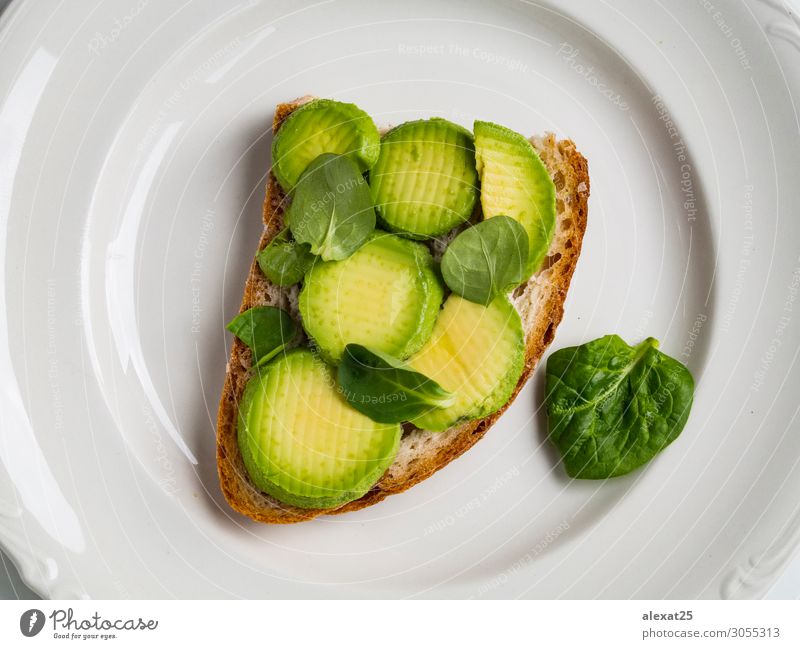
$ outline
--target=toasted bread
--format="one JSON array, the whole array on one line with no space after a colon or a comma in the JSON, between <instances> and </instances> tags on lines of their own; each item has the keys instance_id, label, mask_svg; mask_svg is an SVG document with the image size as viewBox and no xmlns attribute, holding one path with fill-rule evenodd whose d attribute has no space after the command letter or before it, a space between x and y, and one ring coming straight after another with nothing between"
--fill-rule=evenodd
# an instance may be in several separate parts
<instances>
[{"instance_id":1,"label":"toasted bread","mask_svg":"<svg viewBox=\"0 0 800 649\"><path fill-rule=\"evenodd\" d=\"M237 435L238 404L251 373L251 352L240 340L234 339L219 408L217 428L217 455L219 476L223 493L233 509L257 521L268 523L293 523L312 519L320 515L350 512L375 504L390 495L405 491L447 465L475 444L511 404L530 376L551 341L562 318L564 302L579 255L586 226L589 183L587 162L570 140L557 141L551 133L531 140L555 182L557 215L555 235L541 270L514 292L512 299L521 317L526 334L526 352L524 369L512 396L500 410L483 419L459 424L443 432L432 432L406 427L396 459L379 481L362 497L335 509L311 510L285 505L257 489L248 478L239 449ZM274 305L285 309L297 318L297 287L284 288L271 284L254 260L245 286L241 311L260 305ZM271 172L267 184L263 215L265 228L259 244L260 251L284 228L283 218L286 196ZM276 106L272 132L277 131L285 118L295 109L313 97L306 97Z\"/></svg>"}]
</instances>

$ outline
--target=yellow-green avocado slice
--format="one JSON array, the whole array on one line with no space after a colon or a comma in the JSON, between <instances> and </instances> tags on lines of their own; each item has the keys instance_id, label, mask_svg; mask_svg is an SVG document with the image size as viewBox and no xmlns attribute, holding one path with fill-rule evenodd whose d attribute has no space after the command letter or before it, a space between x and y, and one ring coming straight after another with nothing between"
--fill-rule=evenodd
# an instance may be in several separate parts
<instances>
[{"instance_id":1,"label":"yellow-green avocado slice","mask_svg":"<svg viewBox=\"0 0 800 649\"><path fill-rule=\"evenodd\" d=\"M293 190L302 174L311 162L324 153L344 155L351 159L363 173L370 169L378 158L380 147L380 135L371 117L355 105L328 99L315 99L292 112L279 128L272 145L273 172L282 188L287 192Z\"/></svg>"},{"instance_id":2,"label":"yellow-green avocado slice","mask_svg":"<svg viewBox=\"0 0 800 649\"><path fill-rule=\"evenodd\" d=\"M378 351L403 359L420 349L430 336L443 298L443 290L430 251L422 244L377 230L373 237L350 257L341 261L317 262L307 274L299 298L299 307L305 330L313 338L323 357L334 364L338 364L347 343L357 343Z\"/></svg>"},{"instance_id":3,"label":"yellow-green avocado slice","mask_svg":"<svg viewBox=\"0 0 800 649\"><path fill-rule=\"evenodd\" d=\"M506 296L498 296L487 306L474 303L452 293L446 301L428 343L407 362L409 366L439 383L442 387L456 395L454 403L448 408L432 410L411 422L418 427L433 431L443 431L461 421L485 417L502 407L510 398L523 370L525 349L524 332L519 314Z\"/></svg>"},{"instance_id":4,"label":"yellow-green avocado slice","mask_svg":"<svg viewBox=\"0 0 800 649\"><path fill-rule=\"evenodd\" d=\"M528 234L529 250L526 272L528 278L539 269L552 241L556 221L555 186L546 168L530 142L521 135L505 127L488 122L476 121L474 127L476 162L481 184L481 203L484 219L500 215L510 216L522 224Z\"/></svg>"},{"instance_id":5,"label":"yellow-green avocado slice","mask_svg":"<svg viewBox=\"0 0 800 649\"><path fill-rule=\"evenodd\" d=\"M256 487L284 503L304 508L331 508L361 497L383 474L393 460L398 448L401 432L400 424L379 424L352 408L338 392L332 369L308 349L295 349L258 369L246 387L240 406L238 426L238 442L247 473Z\"/></svg>"},{"instance_id":6,"label":"yellow-green avocado slice","mask_svg":"<svg viewBox=\"0 0 800 649\"><path fill-rule=\"evenodd\" d=\"M387 229L415 238L427 238L443 234L470 218L477 200L478 184L472 133L460 126L442 118L432 118L403 123L389 131L382 138L380 155L370 174L370 189L376 209Z\"/></svg>"}]
</instances>

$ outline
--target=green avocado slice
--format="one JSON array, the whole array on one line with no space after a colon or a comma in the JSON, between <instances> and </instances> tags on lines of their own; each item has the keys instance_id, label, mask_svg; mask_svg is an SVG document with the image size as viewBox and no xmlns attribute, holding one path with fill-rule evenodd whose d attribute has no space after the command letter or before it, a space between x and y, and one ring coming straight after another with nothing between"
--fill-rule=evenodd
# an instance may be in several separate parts
<instances>
[{"instance_id":1,"label":"green avocado slice","mask_svg":"<svg viewBox=\"0 0 800 649\"><path fill-rule=\"evenodd\" d=\"M520 316L506 296L498 296L487 306L474 303L452 293L446 301L427 344L407 361L408 366L435 381L444 389L456 395L454 403L450 407L432 410L411 422L420 428L433 431L444 431L460 421L481 418L493 413L503 406L511 396L523 370L525 350L524 332Z\"/></svg>"},{"instance_id":2,"label":"green avocado slice","mask_svg":"<svg viewBox=\"0 0 800 649\"><path fill-rule=\"evenodd\" d=\"M346 345L352 342L403 359L420 349L430 336L443 299L443 289L431 254L423 244L408 240L377 230L370 240L344 261L317 262L307 274L299 298L299 307L305 330L313 338L323 357L333 364L338 364Z\"/></svg>"},{"instance_id":3,"label":"green avocado slice","mask_svg":"<svg viewBox=\"0 0 800 649\"><path fill-rule=\"evenodd\" d=\"M273 172L282 188L287 192L292 191L309 164L319 156L325 153L344 155L351 159L363 173L369 170L379 157L380 138L377 128L369 115L355 105L328 99L315 99L292 112L281 125L276 134L272 147Z\"/></svg>"},{"instance_id":4,"label":"green avocado slice","mask_svg":"<svg viewBox=\"0 0 800 649\"><path fill-rule=\"evenodd\" d=\"M552 241L556 222L555 186L547 170L531 143L521 135L505 127L488 122L476 121L474 125L476 161L481 181L481 202L484 219L506 214L521 223L528 234L529 252L526 270L528 278L539 269Z\"/></svg>"},{"instance_id":5,"label":"green avocado slice","mask_svg":"<svg viewBox=\"0 0 800 649\"><path fill-rule=\"evenodd\" d=\"M240 406L238 425L238 442L246 470L256 487L284 503L303 508L332 508L361 497L383 474L393 460L398 448L401 432L400 424L378 424L349 406L337 388L332 370L308 349L294 349L259 369L247 384Z\"/></svg>"},{"instance_id":6,"label":"green avocado slice","mask_svg":"<svg viewBox=\"0 0 800 649\"><path fill-rule=\"evenodd\" d=\"M472 133L460 126L439 117L403 123L386 133L382 139L380 156L370 174L371 193L378 212L387 229L415 238L428 238L443 234L470 218L478 197L478 179Z\"/></svg>"}]
</instances>

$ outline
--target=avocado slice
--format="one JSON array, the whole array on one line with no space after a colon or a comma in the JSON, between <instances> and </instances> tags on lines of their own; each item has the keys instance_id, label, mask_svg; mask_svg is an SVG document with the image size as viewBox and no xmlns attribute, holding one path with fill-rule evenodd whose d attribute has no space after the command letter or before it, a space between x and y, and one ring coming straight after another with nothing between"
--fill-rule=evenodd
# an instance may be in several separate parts
<instances>
[{"instance_id":1,"label":"avocado slice","mask_svg":"<svg viewBox=\"0 0 800 649\"><path fill-rule=\"evenodd\" d=\"M325 153L345 155L355 162L362 174L371 168L378 158L380 147L380 138L377 128L369 115L355 105L328 99L315 99L292 112L281 125L276 134L272 147L273 173L284 190L289 193L296 185L301 175L313 160Z\"/></svg>"},{"instance_id":2,"label":"avocado slice","mask_svg":"<svg viewBox=\"0 0 800 649\"><path fill-rule=\"evenodd\" d=\"M548 172L531 143L521 135L505 127L488 122L476 121L474 125L476 162L481 181L481 202L484 219L500 215L510 216L522 224L528 234L529 252L526 270L527 279L539 269L548 250L554 234L556 214L555 199L555 186Z\"/></svg>"},{"instance_id":3,"label":"avocado slice","mask_svg":"<svg viewBox=\"0 0 800 649\"><path fill-rule=\"evenodd\" d=\"M471 217L478 195L478 177L475 165L475 154L472 135L469 131L440 117L403 123L386 133L382 139L380 155L370 174L371 194L379 215L387 229L415 238L428 238L443 234Z\"/></svg>"},{"instance_id":4,"label":"avocado slice","mask_svg":"<svg viewBox=\"0 0 800 649\"><path fill-rule=\"evenodd\" d=\"M323 357L333 364L338 364L346 345L352 342L403 359L420 349L430 336L443 298L443 291L430 251L422 244L377 230L369 240L350 257L341 261L317 262L307 274L299 298L299 307L305 330L313 338Z\"/></svg>"},{"instance_id":5,"label":"avocado slice","mask_svg":"<svg viewBox=\"0 0 800 649\"><path fill-rule=\"evenodd\" d=\"M239 409L238 441L245 467L252 482L261 490L284 503L303 508L331 508L361 497L383 474L393 460L398 448L401 432L400 424L379 424L352 408L337 390L332 369L307 349L294 349L259 369L247 384Z\"/></svg>"},{"instance_id":6,"label":"avocado slice","mask_svg":"<svg viewBox=\"0 0 800 649\"><path fill-rule=\"evenodd\" d=\"M485 417L502 407L511 396L524 368L525 343L523 326L519 314L505 295L497 297L487 306L474 303L452 293L446 301L427 344L407 361L407 365L425 375L456 395L454 403L447 408L432 410L411 422L420 428L433 431L443 431L460 421Z\"/></svg>"}]
</instances>

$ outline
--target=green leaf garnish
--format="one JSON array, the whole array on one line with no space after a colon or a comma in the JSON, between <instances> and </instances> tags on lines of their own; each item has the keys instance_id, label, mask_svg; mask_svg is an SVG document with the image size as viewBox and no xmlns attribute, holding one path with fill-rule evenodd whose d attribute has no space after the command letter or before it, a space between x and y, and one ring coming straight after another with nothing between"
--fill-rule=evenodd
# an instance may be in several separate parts
<instances>
[{"instance_id":1,"label":"green leaf garnish","mask_svg":"<svg viewBox=\"0 0 800 649\"><path fill-rule=\"evenodd\" d=\"M247 345L253 352L254 366L260 365L271 359L293 341L297 334L297 327L289 314L279 308L268 306L260 306L251 308L235 317L226 327L230 331Z\"/></svg>"},{"instance_id":2,"label":"green leaf garnish","mask_svg":"<svg viewBox=\"0 0 800 649\"><path fill-rule=\"evenodd\" d=\"M257 256L258 263L262 271L271 282L280 286L288 286L298 283L313 264L316 257L310 252L310 246L293 241L288 237L288 229L285 229L274 238Z\"/></svg>"},{"instance_id":3,"label":"green leaf garnish","mask_svg":"<svg viewBox=\"0 0 800 649\"><path fill-rule=\"evenodd\" d=\"M452 291L470 301L485 305L498 295L509 291L525 279L528 254L528 235L521 224L508 216L494 216L463 231L450 243L443 256L441 266L443 278Z\"/></svg>"},{"instance_id":4,"label":"green leaf garnish","mask_svg":"<svg viewBox=\"0 0 800 649\"><path fill-rule=\"evenodd\" d=\"M287 211L286 219L296 242L309 244L311 252L327 261L346 259L364 243L375 228L376 218L367 183L355 163L345 156L327 153L319 156L307 167L294 190L292 201Z\"/></svg>"},{"instance_id":5,"label":"green leaf garnish","mask_svg":"<svg viewBox=\"0 0 800 649\"><path fill-rule=\"evenodd\" d=\"M619 336L609 335L579 346L562 349L548 357L546 372L546 400L550 437L560 450L567 473L576 478L602 479L625 474L649 461L679 436L687 420L693 400L694 381L688 369L682 363L657 350L658 340L648 338L635 347L628 346Z\"/></svg>"},{"instance_id":6,"label":"green leaf garnish","mask_svg":"<svg viewBox=\"0 0 800 649\"><path fill-rule=\"evenodd\" d=\"M454 402L455 396L424 375L405 366L400 360L357 344L347 344L338 372L338 381L344 397L355 409L379 423L396 423L411 420L433 409L449 407Z\"/></svg>"}]
</instances>

